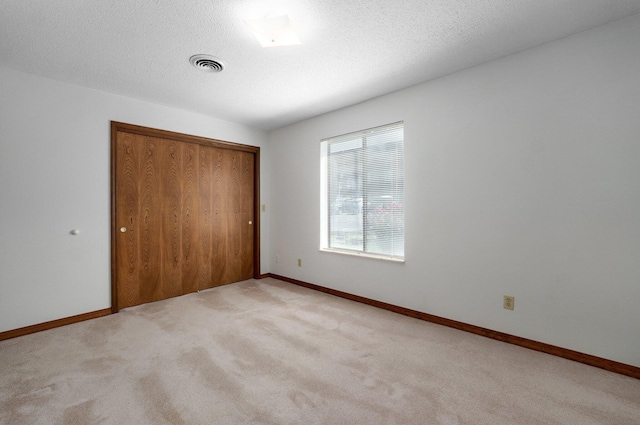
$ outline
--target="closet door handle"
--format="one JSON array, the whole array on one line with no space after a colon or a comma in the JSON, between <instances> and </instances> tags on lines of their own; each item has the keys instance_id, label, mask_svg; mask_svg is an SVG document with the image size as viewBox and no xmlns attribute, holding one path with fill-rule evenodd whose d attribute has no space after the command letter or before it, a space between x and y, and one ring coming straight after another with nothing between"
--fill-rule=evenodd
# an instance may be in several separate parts
<instances>
[{"instance_id":1,"label":"closet door handle","mask_svg":"<svg viewBox=\"0 0 640 425\"><path fill-rule=\"evenodd\" d=\"M125 227L121 227L120 230L121 233L125 233L127 230L127 228Z\"/></svg>"}]
</instances>

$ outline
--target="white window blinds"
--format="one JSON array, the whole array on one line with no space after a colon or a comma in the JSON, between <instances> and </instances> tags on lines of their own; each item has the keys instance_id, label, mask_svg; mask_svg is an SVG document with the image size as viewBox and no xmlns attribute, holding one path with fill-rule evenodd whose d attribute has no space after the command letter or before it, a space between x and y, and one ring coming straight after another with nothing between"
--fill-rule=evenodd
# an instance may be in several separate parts
<instances>
[{"instance_id":1,"label":"white window blinds","mask_svg":"<svg viewBox=\"0 0 640 425\"><path fill-rule=\"evenodd\" d=\"M394 259L404 259L404 204L403 123L400 122L323 140L321 144L322 183L321 240L321 248L328 250L353 252Z\"/></svg>"}]
</instances>

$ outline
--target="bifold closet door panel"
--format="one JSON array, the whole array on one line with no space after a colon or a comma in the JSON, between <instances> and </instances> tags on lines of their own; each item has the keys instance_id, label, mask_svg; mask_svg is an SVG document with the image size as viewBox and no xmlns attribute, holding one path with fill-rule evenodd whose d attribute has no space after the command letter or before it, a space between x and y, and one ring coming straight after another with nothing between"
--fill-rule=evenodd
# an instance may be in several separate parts
<instances>
[{"instance_id":1,"label":"bifold closet door panel","mask_svg":"<svg viewBox=\"0 0 640 425\"><path fill-rule=\"evenodd\" d=\"M254 212L254 153L119 131L116 140L116 227L117 295L118 309L172 297L216 286L253 278Z\"/></svg>"},{"instance_id":2,"label":"bifold closet door panel","mask_svg":"<svg viewBox=\"0 0 640 425\"><path fill-rule=\"evenodd\" d=\"M156 298L157 291L161 288L160 282L163 268L161 248L162 204L159 194L162 145L152 138L146 138L139 135L119 132L117 136L117 152L118 152L116 189L117 193L117 246L118 306L122 308L152 301ZM151 286L146 282L155 282Z\"/></svg>"},{"instance_id":3,"label":"bifold closet door panel","mask_svg":"<svg viewBox=\"0 0 640 425\"><path fill-rule=\"evenodd\" d=\"M249 279L253 277L253 199L254 173L253 169L254 155L250 153L225 149L213 149L213 180L211 197L213 214L212 235L213 242L211 259L212 281L217 285Z\"/></svg>"}]
</instances>

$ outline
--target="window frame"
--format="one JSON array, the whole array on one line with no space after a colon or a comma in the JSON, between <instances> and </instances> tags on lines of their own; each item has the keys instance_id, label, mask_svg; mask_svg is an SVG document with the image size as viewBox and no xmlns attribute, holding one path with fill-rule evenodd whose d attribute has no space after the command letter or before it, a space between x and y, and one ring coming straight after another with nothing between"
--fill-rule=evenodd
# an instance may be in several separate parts
<instances>
[{"instance_id":1,"label":"window frame","mask_svg":"<svg viewBox=\"0 0 640 425\"><path fill-rule=\"evenodd\" d=\"M404 185L404 121L396 122L321 140L320 147L320 164L321 168L320 185L321 208L320 215L320 251L404 263L405 259L405 241L404 198L405 194ZM393 244L391 252L387 253L368 251L368 241L376 239L372 237L372 232L367 224L367 214L371 212L367 200L370 193L366 188L367 180L370 172L375 166L366 167L367 156L373 148L367 145L367 138L384 133L390 133L395 130L400 130L402 135L400 140L396 140L393 145L394 161L398 161L399 154L399 166L395 166L392 182L397 186L401 181L401 233L397 234L398 224L394 225L391 235L393 243L397 243L395 238L399 238L401 244L398 252ZM341 143L346 144L350 141L356 141L360 139L360 147L353 148L354 157L352 170L359 169L357 173L362 193L359 207L362 211L359 223L362 229L362 246L358 249L331 246L332 242L331 235L332 218L337 216L330 210L336 206L336 201L331 200L330 182L332 178L330 167L332 155L339 155L339 152L330 153L329 146ZM349 149L345 147L344 154L348 153ZM390 140L387 144L394 141Z\"/></svg>"}]
</instances>

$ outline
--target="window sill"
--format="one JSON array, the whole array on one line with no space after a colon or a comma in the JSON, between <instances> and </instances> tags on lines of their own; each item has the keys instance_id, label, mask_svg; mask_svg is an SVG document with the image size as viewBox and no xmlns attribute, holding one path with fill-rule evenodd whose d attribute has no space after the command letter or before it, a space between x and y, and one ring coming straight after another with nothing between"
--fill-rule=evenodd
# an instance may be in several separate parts
<instances>
[{"instance_id":1,"label":"window sill","mask_svg":"<svg viewBox=\"0 0 640 425\"><path fill-rule=\"evenodd\" d=\"M405 263L405 258L394 258L387 256L360 252L344 250L323 248L320 248L319 252L331 253L371 259L378 260L387 261L395 263Z\"/></svg>"}]
</instances>

